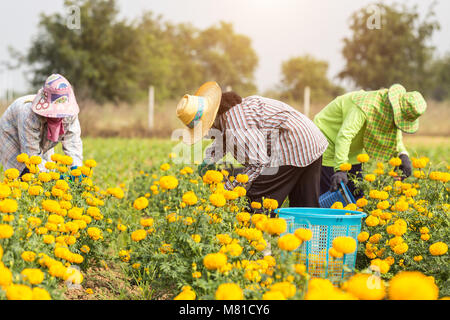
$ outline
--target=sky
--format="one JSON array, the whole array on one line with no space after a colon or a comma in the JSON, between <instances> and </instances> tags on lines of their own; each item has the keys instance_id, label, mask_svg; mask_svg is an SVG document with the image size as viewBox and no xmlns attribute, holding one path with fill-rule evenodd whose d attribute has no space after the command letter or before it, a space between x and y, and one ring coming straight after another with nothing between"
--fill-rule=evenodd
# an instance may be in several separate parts
<instances>
[{"instance_id":1,"label":"sky","mask_svg":"<svg viewBox=\"0 0 450 320\"><path fill-rule=\"evenodd\" d=\"M188 22L201 29L217 24L221 21L231 22L236 33L243 34L249 37L259 58L259 64L255 74L255 80L260 92L273 88L280 82L281 76L280 72L282 62L299 55L310 54L329 63L329 78L339 84L347 86L335 77L343 69L345 62L341 53L344 38L350 36L349 23L351 14L361 8L374 2L373 0L198 0L118 0L121 18L136 19L145 11L152 11L156 14L161 14L164 20L174 23ZM37 33L37 28L40 13L64 12L63 0L22 0L4 1L0 2L0 62L10 59L7 47L11 46L22 52L26 52ZM450 52L450 0L438 0L435 9L437 19L442 28L434 34L432 45L436 46L438 55ZM3 71L0 63L0 96L2 96L6 87L17 86L24 91L28 86L22 71L7 73ZM412 5L417 4L424 16L432 0L403 0L391 1L385 0L384 3L390 4L394 2Z\"/></svg>"}]
</instances>

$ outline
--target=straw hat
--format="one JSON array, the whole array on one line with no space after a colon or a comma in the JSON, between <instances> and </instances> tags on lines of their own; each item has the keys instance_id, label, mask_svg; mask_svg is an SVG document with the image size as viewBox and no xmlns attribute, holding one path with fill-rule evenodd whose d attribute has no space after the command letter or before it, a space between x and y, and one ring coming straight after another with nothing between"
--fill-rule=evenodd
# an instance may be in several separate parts
<instances>
[{"instance_id":1,"label":"straw hat","mask_svg":"<svg viewBox=\"0 0 450 320\"><path fill-rule=\"evenodd\" d=\"M183 136L183 142L187 144L191 145L201 140L208 132L212 126L216 117L220 104L222 93L220 86L215 82L206 82L200 87L194 95L190 95L186 94L180 101L177 106L177 116L187 128L188 134Z\"/></svg>"},{"instance_id":2,"label":"straw hat","mask_svg":"<svg viewBox=\"0 0 450 320\"><path fill-rule=\"evenodd\" d=\"M63 118L77 115L79 112L79 108L71 85L67 79L58 74L53 74L47 78L43 88L39 90L32 104L32 110L37 114L49 118Z\"/></svg>"},{"instance_id":3,"label":"straw hat","mask_svg":"<svg viewBox=\"0 0 450 320\"><path fill-rule=\"evenodd\" d=\"M394 120L397 127L404 132L409 133L413 133L417 131L419 127L419 117L426 111L427 105L426 101L420 93L416 91L412 92L406 92L406 90L401 84L395 84L390 87L388 94L390 102L393 108Z\"/></svg>"}]
</instances>

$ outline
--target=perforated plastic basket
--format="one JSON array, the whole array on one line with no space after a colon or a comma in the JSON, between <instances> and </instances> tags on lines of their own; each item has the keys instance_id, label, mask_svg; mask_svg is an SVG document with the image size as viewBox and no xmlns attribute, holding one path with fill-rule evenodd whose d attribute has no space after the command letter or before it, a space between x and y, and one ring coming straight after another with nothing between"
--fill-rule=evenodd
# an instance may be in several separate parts
<instances>
[{"instance_id":1,"label":"perforated plastic basket","mask_svg":"<svg viewBox=\"0 0 450 320\"><path fill-rule=\"evenodd\" d=\"M332 242L336 237L345 236L350 236L358 243L357 237L361 229L361 219L367 216L364 212L346 210L318 208L280 208L275 211L279 216L287 221L287 233L292 233L299 228L306 228L311 230L313 235L311 239L303 244L298 250L292 253L298 255L299 261L305 264L307 268L307 272L313 277L327 278L335 284L347 279L353 274L353 270L356 262L356 252L344 255L343 258L330 258L328 251L332 246Z\"/></svg>"},{"instance_id":2,"label":"perforated plastic basket","mask_svg":"<svg viewBox=\"0 0 450 320\"><path fill-rule=\"evenodd\" d=\"M330 208L335 202L339 202L343 203L344 206L350 203L355 203L355 199L351 192L349 190L347 186L342 182L341 181L340 186L340 187L337 191L333 192L329 191L323 194L319 197L319 204L321 208Z\"/></svg>"}]
</instances>

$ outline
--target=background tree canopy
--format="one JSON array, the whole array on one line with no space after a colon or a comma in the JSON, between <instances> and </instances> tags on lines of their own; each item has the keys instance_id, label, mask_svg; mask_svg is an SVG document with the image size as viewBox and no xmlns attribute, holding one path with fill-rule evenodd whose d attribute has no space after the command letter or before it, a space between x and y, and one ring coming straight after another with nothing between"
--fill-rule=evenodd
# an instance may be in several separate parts
<instances>
[{"instance_id":1,"label":"background tree canopy","mask_svg":"<svg viewBox=\"0 0 450 320\"><path fill-rule=\"evenodd\" d=\"M363 8L352 15L350 27L353 36L344 39L344 46L342 52L347 64L338 76L343 79L347 78L353 81L355 85L367 90L376 90L383 87L388 87L392 84L401 83L409 90L417 90L425 93L429 93L433 84L433 75L431 65L434 48L428 44L434 31L439 29L439 24L434 18L434 13L431 6L424 20L421 22L417 7L400 6L396 4L391 6L381 3ZM368 24L375 13L370 8L378 8L381 21L380 28L369 28Z\"/></svg>"},{"instance_id":2,"label":"background tree canopy","mask_svg":"<svg viewBox=\"0 0 450 320\"><path fill-rule=\"evenodd\" d=\"M132 22L118 18L119 11L115 0L64 0L67 8L74 5L80 8L81 29L73 30L67 27L67 18L64 14L41 15L38 32L28 52L22 56L14 52L19 61L31 67L32 83L36 88L41 86L47 76L53 73L63 73L75 86L79 100L89 99L99 103L119 101L133 103L147 98L148 86L153 85L157 93L156 98L160 101L178 98L186 92L192 92L205 81L216 80L224 90L229 86L243 96L257 93L254 76L258 63L258 58L249 37L236 33L231 23L221 22L204 30L200 30L190 24L172 24L148 11ZM345 67L339 74L340 79L350 81L356 87L368 90L374 90L400 82L409 90L418 90L426 96L439 100L450 99L450 54L439 58L435 57L435 48L428 44L434 32L440 28L435 18L432 4L423 20L416 7L374 3L355 12L350 18L351 36L343 40L344 44L342 51L345 61ZM302 102L305 86L310 86L312 102L328 102L345 91L327 78L328 63L308 55L290 58L281 65L282 80L271 96ZM381 24L379 29L368 28L368 22L373 18L373 6L377 8Z\"/></svg>"},{"instance_id":3,"label":"background tree canopy","mask_svg":"<svg viewBox=\"0 0 450 320\"><path fill-rule=\"evenodd\" d=\"M306 55L304 56L294 57L282 63L282 98L292 100L303 101L305 87L309 86L311 90L311 100L318 102L326 102L343 93L345 91L340 87L335 85L327 78L328 64L326 61L318 60L311 56Z\"/></svg>"},{"instance_id":4,"label":"background tree canopy","mask_svg":"<svg viewBox=\"0 0 450 320\"><path fill-rule=\"evenodd\" d=\"M81 30L72 30L67 27L67 17L60 14L46 15L42 13L39 25L39 33L33 42L29 51L22 59L32 67L32 84L37 87L41 86L47 76L53 73L60 73L66 76L77 89L77 96L81 99L91 99L100 103L111 101L135 102L146 97L149 85L154 85L159 100L177 97L181 94L193 90L207 80L215 80L224 88L229 85L244 95L256 90L253 75L259 61L248 37L235 33L231 25L224 23L201 31L188 24L175 25L162 21L162 17L156 17L150 12L144 13L141 18L132 23L118 19L118 10L115 0L65 0L65 7L75 5L81 8Z\"/></svg>"}]
</instances>

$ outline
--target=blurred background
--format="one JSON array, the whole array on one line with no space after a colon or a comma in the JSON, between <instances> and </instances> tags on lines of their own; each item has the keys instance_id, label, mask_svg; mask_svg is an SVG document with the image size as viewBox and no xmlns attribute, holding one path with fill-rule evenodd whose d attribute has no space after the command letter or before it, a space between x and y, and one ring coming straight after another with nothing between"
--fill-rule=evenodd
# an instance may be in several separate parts
<instances>
[{"instance_id":1,"label":"blurred background","mask_svg":"<svg viewBox=\"0 0 450 320\"><path fill-rule=\"evenodd\" d=\"M176 104L185 93L193 93L205 81L217 81L224 90L231 89L243 96L258 94L285 101L311 118L337 96L352 90L375 90L401 82L408 91L419 90L428 100L429 109L421 119L421 126L417 135L425 137L437 137L446 144L450 133L450 1L425 1L285 0L164 0L72 0L17 0L0 2L0 115L16 97L37 92L49 74L61 73L73 84L81 110L80 117L83 137L168 138L174 129L182 127L175 114Z\"/></svg>"}]
</instances>

